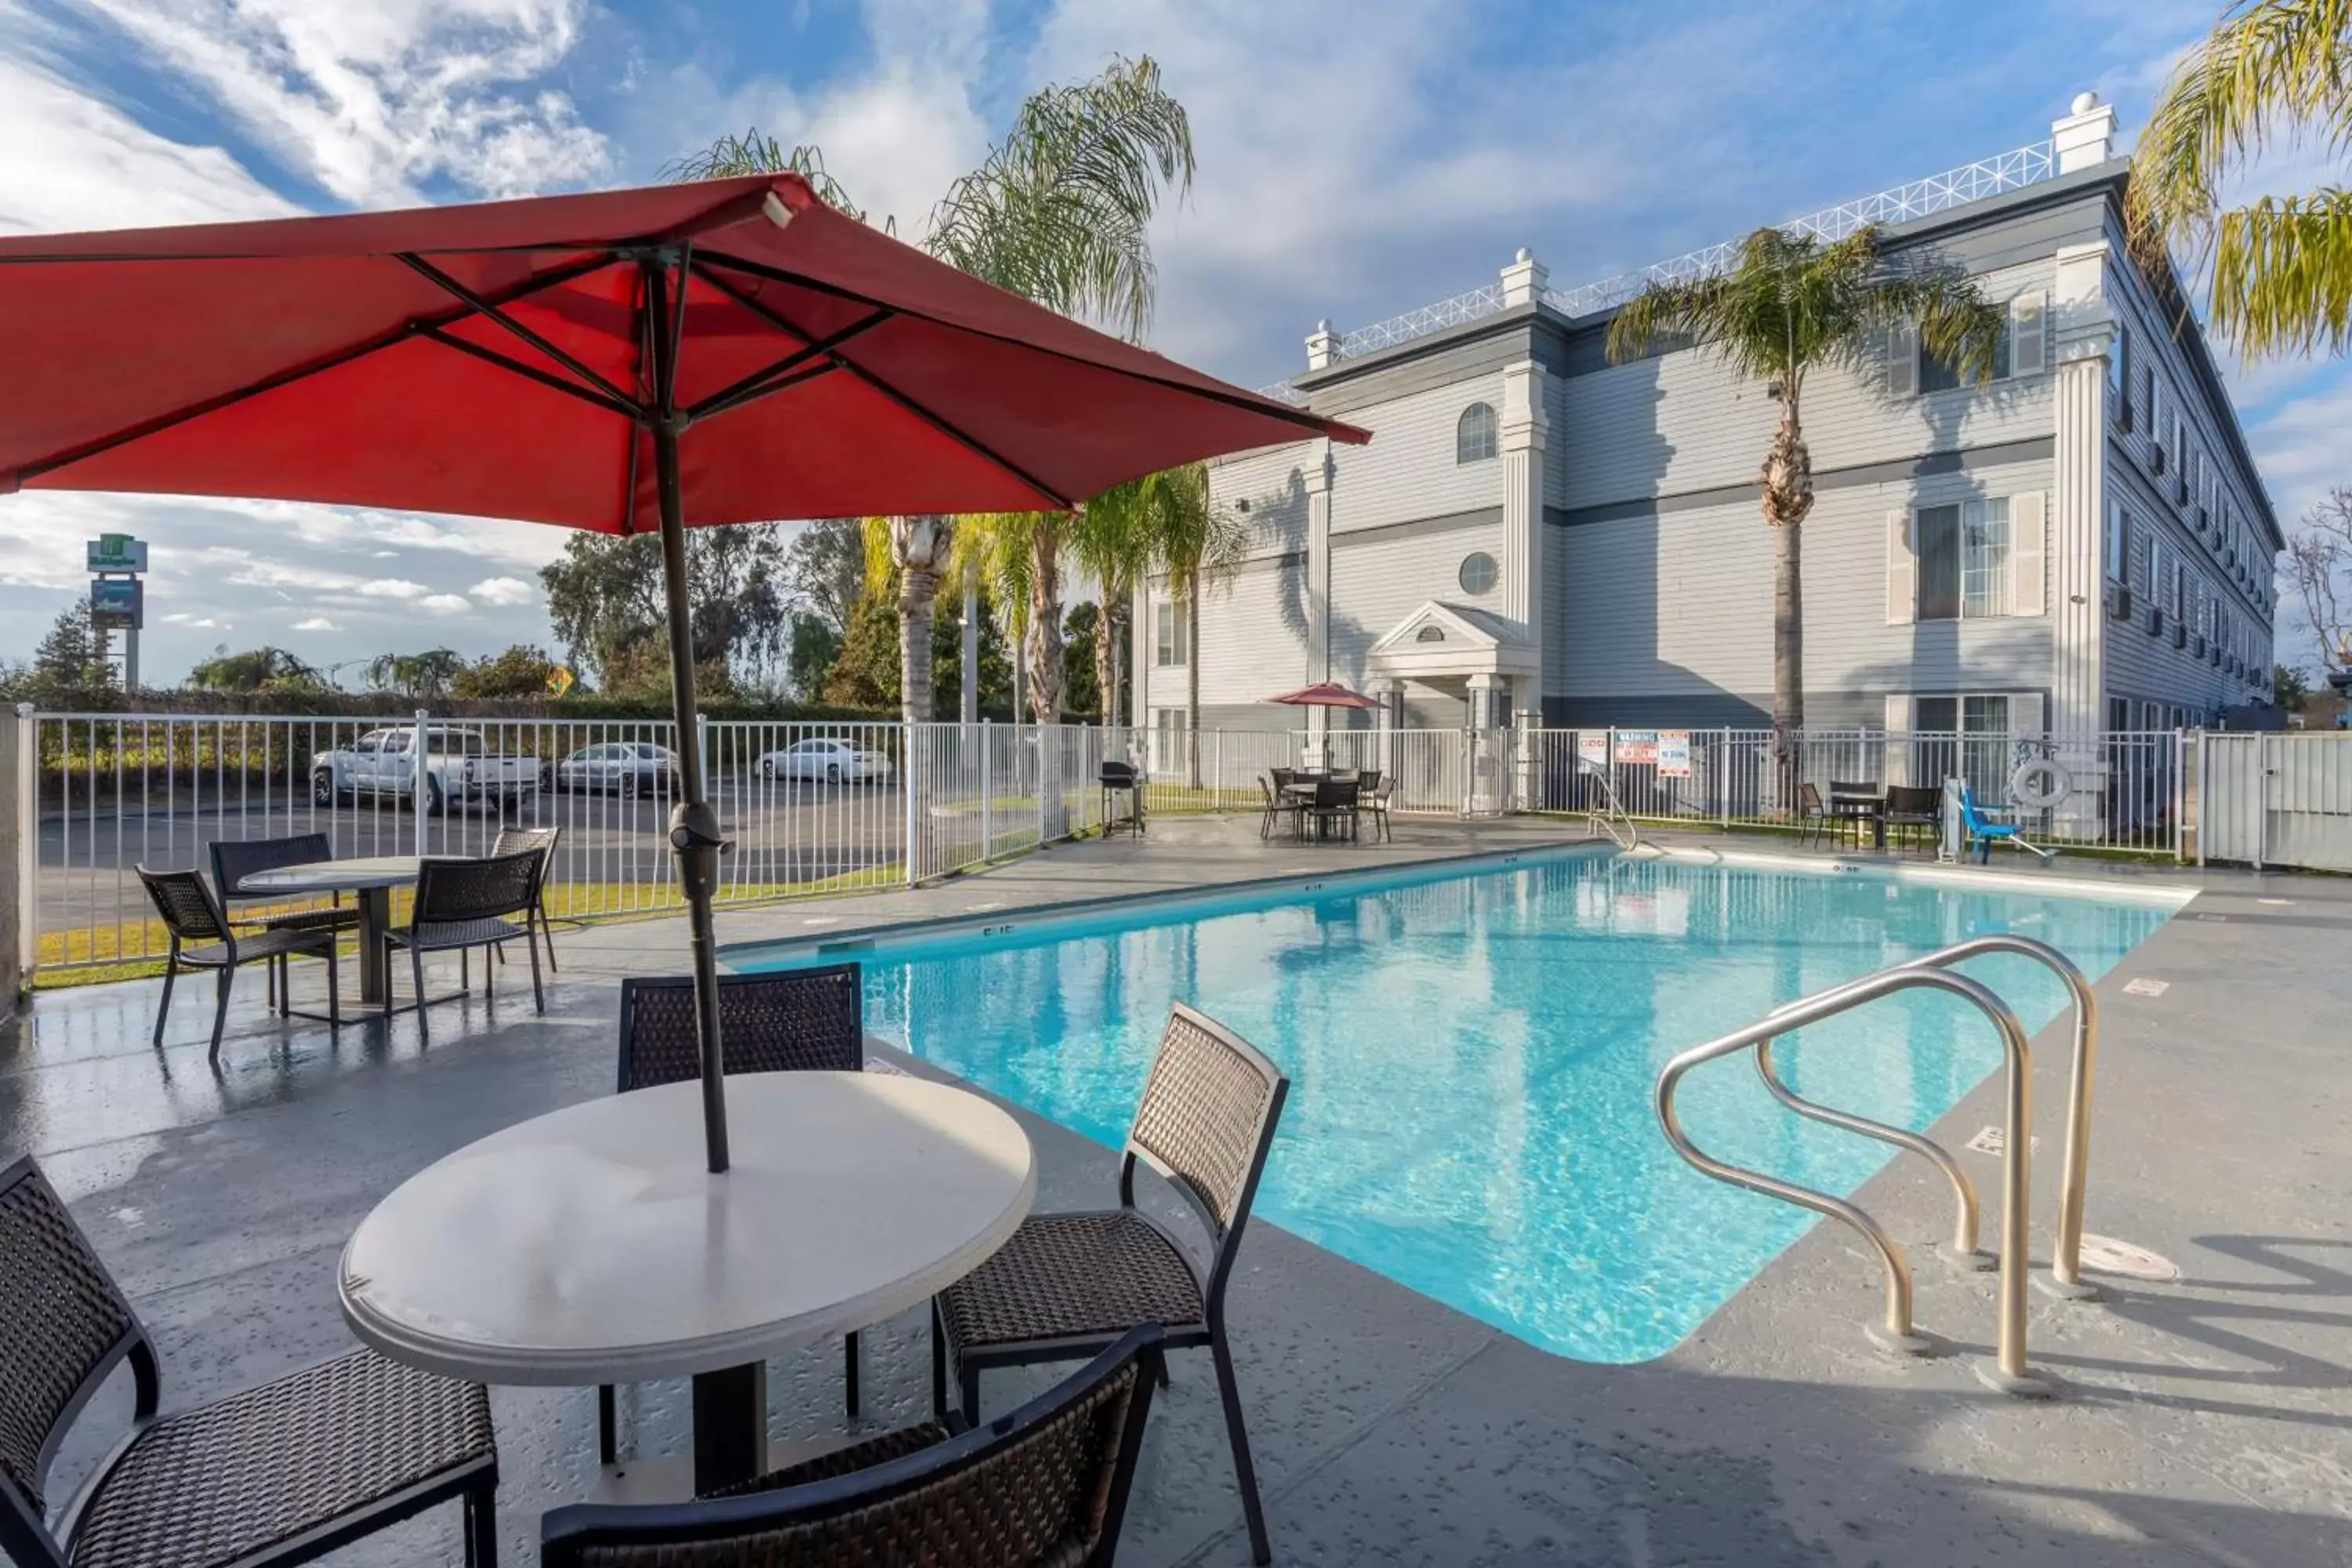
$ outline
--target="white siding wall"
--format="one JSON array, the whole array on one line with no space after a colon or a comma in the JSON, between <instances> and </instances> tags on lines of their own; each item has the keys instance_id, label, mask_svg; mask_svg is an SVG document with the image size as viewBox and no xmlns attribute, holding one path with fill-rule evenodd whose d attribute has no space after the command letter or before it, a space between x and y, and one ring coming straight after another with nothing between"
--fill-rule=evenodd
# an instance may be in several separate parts
<instances>
[{"instance_id":1,"label":"white siding wall","mask_svg":"<svg viewBox=\"0 0 2352 1568\"><path fill-rule=\"evenodd\" d=\"M1615 697L1738 697L1768 708L1771 686L1772 540L1752 500L1552 530L1570 596L1564 615L1555 613L1548 646L1559 646L1562 683L1553 690L1583 705ZM1823 490L1804 529L1805 682L1810 717L1820 722L1848 722L1889 693L2047 687L2052 634L2048 616L1888 625L1886 515L1894 510L2048 489L2052 465L2040 459L1973 473L1938 475L1906 483L1852 486Z\"/></svg>"},{"instance_id":2,"label":"white siding wall","mask_svg":"<svg viewBox=\"0 0 2352 1568\"><path fill-rule=\"evenodd\" d=\"M1779 410L1761 384L1746 380L1709 352L1683 351L1562 380L1548 454L1548 490L1567 509L1752 483L1769 445ZM1816 470L1829 470L1944 450L2050 436L2053 426L2049 373L1910 398L1884 393L1884 366L1876 358L1858 369L1826 367L1808 376L1802 416ZM2054 261L1984 274L1978 281L1990 297L2000 300L2054 284Z\"/></svg>"},{"instance_id":3,"label":"white siding wall","mask_svg":"<svg viewBox=\"0 0 2352 1568\"><path fill-rule=\"evenodd\" d=\"M1197 656L1202 658L1201 700L1204 709L1260 702L1273 693L1308 683L1304 614L1306 574L1302 566L1246 565L1227 581L1204 584L1202 593L1202 634L1196 638ZM1187 672L1182 668L1151 665L1145 668L1145 710L1184 706ZM1149 596L1148 615L1167 599L1164 586L1155 585ZM1284 728L1279 709L1263 709L1269 728ZM1147 637L1145 658L1156 659L1156 643Z\"/></svg>"},{"instance_id":4,"label":"white siding wall","mask_svg":"<svg viewBox=\"0 0 2352 1568\"><path fill-rule=\"evenodd\" d=\"M1336 541L1333 558L1332 678L1360 690L1370 678L1365 658L1370 647L1425 601L1434 598L1492 609L1499 596L1498 589L1475 598L1461 592L1457 580L1460 562L1475 550L1499 556L1502 531L1498 521L1475 522L1434 531L1404 531Z\"/></svg>"},{"instance_id":5,"label":"white siding wall","mask_svg":"<svg viewBox=\"0 0 2352 1568\"><path fill-rule=\"evenodd\" d=\"M1482 375L1436 389L1349 411L1345 418L1373 432L1371 441L1359 447L1335 445L1332 523L1334 533L1501 505L1502 464L1499 458L1465 465L1454 462L1456 427L1463 410L1480 401L1501 411L1502 378L1498 374Z\"/></svg>"}]
</instances>

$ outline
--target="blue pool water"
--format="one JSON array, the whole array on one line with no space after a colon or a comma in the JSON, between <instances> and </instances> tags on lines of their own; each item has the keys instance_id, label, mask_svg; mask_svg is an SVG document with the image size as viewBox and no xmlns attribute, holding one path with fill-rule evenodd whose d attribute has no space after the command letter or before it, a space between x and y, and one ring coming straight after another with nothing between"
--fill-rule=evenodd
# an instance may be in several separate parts
<instances>
[{"instance_id":1,"label":"blue pool water","mask_svg":"<svg viewBox=\"0 0 2352 1568\"><path fill-rule=\"evenodd\" d=\"M1187 1000L1261 1047L1294 1084L1257 1206L1262 1216L1456 1309L1555 1352L1594 1363L1643 1361L1673 1348L1812 1221L1800 1210L1700 1177L1665 1145L1651 1105L1655 1074L1673 1053L1759 1017L1780 1003L1988 931L2017 931L2055 944L2095 978L2168 918L2163 907L1813 873L1580 856L1271 899L1165 909L981 936L944 936L863 952L868 1028L994 1092L1115 1148L1121 1141L1171 1000ZM1883 1121L1923 1129L2001 1061L1990 1025L1954 997L1915 992L1805 1032L1780 1054L1800 1091ZM1679 1094L1686 1128L1704 1148L1809 1185L1847 1194L1885 1163L1887 1149L1776 1110L1742 1058L1697 1070ZM2063 1008L2059 983L2030 961L1998 954L1969 964L2038 1030Z\"/></svg>"}]
</instances>

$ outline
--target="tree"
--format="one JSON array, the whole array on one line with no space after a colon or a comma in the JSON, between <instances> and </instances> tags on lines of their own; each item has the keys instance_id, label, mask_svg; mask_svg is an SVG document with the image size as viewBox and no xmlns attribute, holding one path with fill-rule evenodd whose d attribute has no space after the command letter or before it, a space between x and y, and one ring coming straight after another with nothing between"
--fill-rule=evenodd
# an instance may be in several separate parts
<instances>
[{"instance_id":1,"label":"tree","mask_svg":"<svg viewBox=\"0 0 2352 1568\"><path fill-rule=\"evenodd\" d=\"M1116 724L1120 719L1119 653L1124 646L1123 631L1134 591L1153 563L1157 551L1154 476L1129 481L1088 500L1068 522L1066 536L1074 559L1097 585L1102 612L1086 620L1092 660L1087 685L1098 697L1098 703L1084 703L1072 696L1070 705L1085 710L1098 707L1106 723ZM1069 635L1076 637L1080 623L1074 613L1065 623Z\"/></svg>"},{"instance_id":2,"label":"tree","mask_svg":"<svg viewBox=\"0 0 2352 1568\"><path fill-rule=\"evenodd\" d=\"M2332 184L2302 195L2261 197L2225 211L2223 193L2267 148L2315 139L2340 156L2352 121L2352 10L2341 0L2260 0L2229 6L2208 37L2180 59L2162 89L2135 153L2126 197L2133 247L2149 264L2159 264L2175 247L2184 251L2209 274L2209 312L2216 329L2252 358L2324 348L2339 353L2352 336L2352 193Z\"/></svg>"},{"instance_id":3,"label":"tree","mask_svg":"<svg viewBox=\"0 0 2352 1568\"><path fill-rule=\"evenodd\" d=\"M786 594L796 607L815 616L837 637L845 633L865 588L866 552L861 525L854 521L837 520L807 524L793 536L784 552L782 571Z\"/></svg>"},{"instance_id":4,"label":"tree","mask_svg":"<svg viewBox=\"0 0 2352 1568\"><path fill-rule=\"evenodd\" d=\"M544 650L533 645L516 644L496 656L486 656L452 677L449 694L460 699L481 700L547 697L557 665Z\"/></svg>"},{"instance_id":5,"label":"tree","mask_svg":"<svg viewBox=\"0 0 2352 1568\"><path fill-rule=\"evenodd\" d=\"M786 662L787 680L794 696L805 701L821 694L830 669L840 654L843 643L843 633L814 612L801 611L793 616Z\"/></svg>"},{"instance_id":6,"label":"tree","mask_svg":"<svg viewBox=\"0 0 2352 1568\"><path fill-rule=\"evenodd\" d=\"M2352 673L2352 487L2337 486L2305 512L2287 547L2287 574L2295 589L2313 636L2323 673Z\"/></svg>"},{"instance_id":7,"label":"tree","mask_svg":"<svg viewBox=\"0 0 2352 1568\"><path fill-rule=\"evenodd\" d=\"M2301 711L2311 690L2305 672L2281 663L2273 668L2273 700L2278 707L2286 711Z\"/></svg>"},{"instance_id":8,"label":"tree","mask_svg":"<svg viewBox=\"0 0 2352 1568\"><path fill-rule=\"evenodd\" d=\"M1065 669L1064 698L1066 711L1077 716L1102 717L1107 711L1104 700L1107 688L1098 682L1101 669L1097 634L1108 622L1100 606L1092 601L1083 601L1070 607L1065 618L1064 658Z\"/></svg>"},{"instance_id":9,"label":"tree","mask_svg":"<svg viewBox=\"0 0 2352 1568\"><path fill-rule=\"evenodd\" d=\"M222 647L213 658L192 668L186 685L197 689L229 694L247 695L262 692L308 692L327 690L327 684L320 671L286 649L267 647L234 654Z\"/></svg>"},{"instance_id":10,"label":"tree","mask_svg":"<svg viewBox=\"0 0 2352 1568\"><path fill-rule=\"evenodd\" d=\"M566 539L563 554L540 572L549 596L550 620L575 664L593 671L601 689L614 695L667 691L668 660L660 542L652 534L621 537L574 532ZM766 523L689 530L687 539L690 631L698 682L708 671L715 693L730 692L780 659L787 645L790 612L782 573L784 548L782 524Z\"/></svg>"},{"instance_id":11,"label":"tree","mask_svg":"<svg viewBox=\"0 0 2352 1568\"><path fill-rule=\"evenodd\" d=\"M1152 475L1147 482L1154 487L1152 531L1157 556L1167 574L1171 599L1182 601L1190 646L1186 660L1186 687L1188 771L1192 786L1199 789L1200 670L1199 636L1201 593L1204 582L1229 577L1247 550L1248 530L1236 516L1212 502L1206 465L1198 463Z\"/></svg>"},{"instance_id":12,"label":"tree","mask_svg":"<svg viewBox=\"0 0 2352 1568\"><path fill-rule=\"evenodd\" d=\"M102 708L112 705L121 695L112 668L100 656L100 645L92 626L87 596L78 596L66 605L26 662L0 669L0 697L11 702L28 702L44 709Z\"/></svg>"},{"instance_id":13,"label":"tree","mask_svg":"<svg viewBox=\"0 0 2352 1568\"><path fill-rule=\"evenodd\" d=\"M1780 408L1777 429L1758 480L1763 518L1774 534L1774 727L1783 760L1792 753L1791 733L1803 726L1801 526L1815 501L1811 458L1801 425L1801 399L1808 373L1823 366L1862 367L1888 331L1907 324L1916 329L1921 347L1969 380L1989 378L2007 324L2006 312L1984 300L1970 279L1955 268L1898 264L1881 252L1876 230L1867 226L1835 242L1773 228L1758 229L1742 240L1729 271L1685 281L1654 283L1620 310L1609 331L1608 352L1613 363L1644 356L1662 339L1688 337L1748 379L1763 382Z\"/></svg>"},{"instance_id":14,"label":"tree","mask_svg":"<svg viewBox=\"0 0 2352 1568\"><path fill-rule=\"evenodd\" d=\"M1117 58L1093 79L1048 87L1030 96L978 168L956 180L930 214L923 247L958 268L1065 314L1096 318L1139 341L1148 326L1157 287L1149 228L1167 189L1181 201L1190 189L1195 164L1186 111L1163 88L1158 65L1148 57L1135 62ZM887 531L901 617L902 704L908 714L930 712L929 619L952 529L946 518L893 519L868 529ZM1022 528L1032 556L1030 635L1038 644L1028 660L1040 721L1050 721L1060 707L1059 625L1059 521L1051 513ZM672 168L674 176L698 178L790 170L824 172L822 153L805 145L785 153L778 141L755 131L725 139ZM846 193L827 176L817 193L831 205L856 213Z\"/></svg>"},{"instance_id":15,"label":"tree","mask_svg":"<svg viewBox=\"0 0 2352 1568\"><path fill-rule=\"evenodd\" d=\"M834 705L875 710L900 704L899 624L895 604L877 594L862 600L855 611L838 654L826 674L823 688L823 700Z\"/></svg>"},{"instance_id":16,"label":"tree","mask_svg":"<svg viewBox=\"0 0 2352 1568\"><path fill-rule=\"evenodd\" d=\"M375 689L395 692L418 700L436 700L448 696L454 682L466 668L466 660L454 650L444 647L410 655L385 654L370 660L365 672L369 685Z\"/></svg>"}]
</instances>

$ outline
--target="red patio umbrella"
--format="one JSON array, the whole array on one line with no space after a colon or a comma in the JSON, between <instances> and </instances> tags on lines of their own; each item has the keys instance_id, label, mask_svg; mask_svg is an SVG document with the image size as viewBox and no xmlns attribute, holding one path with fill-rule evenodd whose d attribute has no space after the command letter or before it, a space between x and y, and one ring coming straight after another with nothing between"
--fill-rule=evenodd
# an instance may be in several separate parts
<instances>
[{"instance_id":1,"label":"red patio umbrella","mask_svg":"<svg viewBox=\"0 0 2352 1568\"><path fill-rule=\"evenodd\" d=\"M1378 711L1385 706L1380 700L1352 691L1338 682L1325 681L1265 700L1275 704Z\"/></svg>"},{"instance_id":2,"label":"red patio umbrella","mask_svg":"<svg viewBox=\"0 0 2352 1568\"><path fill-rule=\"evenodd\" d=\"M518 519L623 534L658 531L663 542L677 721L690 735L695 711L682 529L690 524L884 514L1065 509L1136 475L1216 454L1316 435L1361 442L1365 433L1232 387L986 285L824 205L798 176L780 175L489 204L236 224L0 239L0 493L39 488L273 498ZM683 790L669 827L689 915L709 1168L728 1165L710 904L720 840L696 748L680 747Z\"/></svg>"}]
</instances>

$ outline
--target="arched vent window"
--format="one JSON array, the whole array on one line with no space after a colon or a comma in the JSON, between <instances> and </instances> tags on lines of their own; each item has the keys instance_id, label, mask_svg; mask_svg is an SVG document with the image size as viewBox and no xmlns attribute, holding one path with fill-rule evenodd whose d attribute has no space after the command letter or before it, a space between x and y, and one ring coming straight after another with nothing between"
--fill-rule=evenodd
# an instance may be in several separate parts
<instances>
[{"instance_id":1,"label":"arched vent window","mask_svg":"<svg viewBox=\"0 0 2352 1568\"><path fill-rule=\"evenodd\" d=\"M1457 426L1456 464L1464 464L1493 458L1497 456L1497 424L1495 410L1488 404L1477 403L1467 407L1460 416Z\"/></svg>"},{"instance_id":2,"label":"arched vent window","mask_svg":"<svg viewBox=\"0 0 2352 1568\"><path fill-rule=\"evenodd\" d=\"M1424 625L1418 632L1415 639L1417 643L1443 643L1445 639L1445 634L1443 628L1435 625Z\"/></svg>"}]
</instances>

